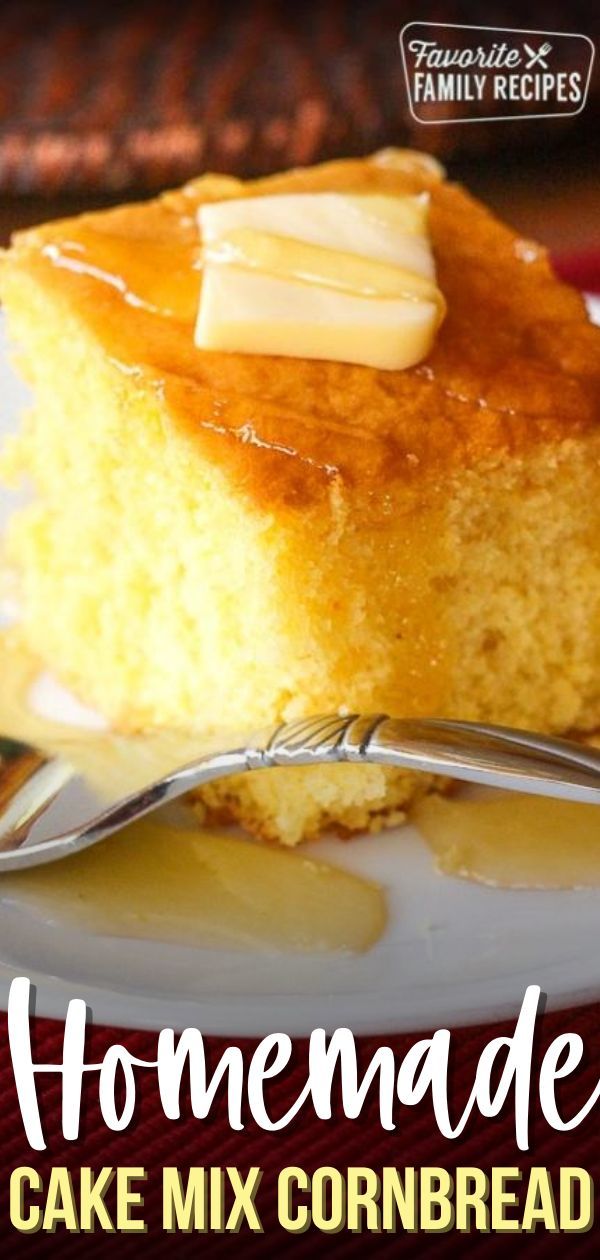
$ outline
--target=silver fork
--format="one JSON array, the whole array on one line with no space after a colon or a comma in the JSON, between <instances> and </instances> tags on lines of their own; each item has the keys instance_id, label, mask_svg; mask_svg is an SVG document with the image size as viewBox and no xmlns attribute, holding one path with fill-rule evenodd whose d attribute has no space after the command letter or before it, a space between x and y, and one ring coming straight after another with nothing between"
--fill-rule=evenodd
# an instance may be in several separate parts
<instances>
[{"instance_id":1,"label":"silver fork","mask_svg":"<svg viewBox=\"0 0 600 1260\"><path fill-rule=\"evenodd\" d=\"M354 716L330 715L295 721L244 741L232 748L209 753L150 782L129 796L108 801L66 760L24 743L0 736L0 872L47 863L73 854L100 841L139 817L209 782L234 774L266 770L273 767L345 763L372 763L435 774L482 785L600 805L600 751L564 740L504 727L446 720L395 719L384 715Z\"/></svg>"}]
</instances>

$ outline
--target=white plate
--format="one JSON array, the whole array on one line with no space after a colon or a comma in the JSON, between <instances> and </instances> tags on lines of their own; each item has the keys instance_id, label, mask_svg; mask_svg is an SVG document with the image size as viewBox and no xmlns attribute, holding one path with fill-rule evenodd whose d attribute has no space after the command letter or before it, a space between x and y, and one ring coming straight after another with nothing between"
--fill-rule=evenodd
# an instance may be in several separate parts
<instances>
[{"instance_id":1,"label":"white plate","mask_svg":"<svg viewBox=\"0 0 600 1260\"><path fill-rule=\"evenodd\" d=\"M431 855L412 828L345 844L327 840L320 845L321 857L380 881L387 891L390 914L388 931L376 947L363 956L248 953L95 936L61 922L46 920L21 901L3 897L0 880L0 1002L5 1002L12 977L27 973L37 986L37 1013L62 1017L69 997L84 996L98 1022L155 1029L196 1025L206 1032L231 1036L281 1030L304 1035L316 1027L350 1026L356 1033L382 1033L480 1021L515 1014L527 983L540 983L553 1007L600 998L600 890L569 892L506 892L443 877L435 873ZM0 340L0 396L4 400L0 434L13 427L26 395L9 368ZM0 525L11 507L7 493L0 497Z\"/></svg>"}]
</instances>

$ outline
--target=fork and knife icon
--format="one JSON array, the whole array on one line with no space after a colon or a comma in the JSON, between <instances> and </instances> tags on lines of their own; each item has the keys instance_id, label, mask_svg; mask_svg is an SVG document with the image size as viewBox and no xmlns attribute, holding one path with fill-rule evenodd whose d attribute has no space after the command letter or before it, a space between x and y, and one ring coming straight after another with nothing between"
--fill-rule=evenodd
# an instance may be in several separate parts
<instances>
[{"instance_id":1,"label":"fork and knife icon","mask_svg":"<svg viewBox=\"0 0 600 1260\"><path fill-rule=\"evenodd\" d=\"M529 69L536 65L544 69L549 69L545 59L552 49L552 44L548 42L542 43L537 50L532 48L528 43L524 41L524 49L529 58L526 64L526 69Z\"/></svg>"}]
</instances>

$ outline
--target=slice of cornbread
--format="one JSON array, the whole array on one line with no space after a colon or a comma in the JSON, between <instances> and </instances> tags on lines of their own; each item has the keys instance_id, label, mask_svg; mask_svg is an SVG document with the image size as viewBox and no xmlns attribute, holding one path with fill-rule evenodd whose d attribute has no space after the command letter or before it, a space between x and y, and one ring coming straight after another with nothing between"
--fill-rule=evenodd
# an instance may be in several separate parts
<instances>
[{"instance_id":1,"label":"slice of cornbread","mask_svg":"<svg viewBox=\"0 0 600 1260\"><path fill-rule=\"evenodd\" d=\"M29 644L73 688L123 729L166 726L237 730L339 708L492 720L550 731L589 730L600 721L600 333L589 325L581 297L556 280L543 250L515 235L420 156L388 152L367 160L342 161L249 184L210 175L149 203L91 214L20 233L2 261L1 290L11 332L36 403L6 461L34 481L36 499L14 519L8 549L20 576L24 631ZM429 191L438 280L449 310L430 357L415 368L396 372L322 361L200 351L192 340L200 287L197 209L206 200L315 189L390 192ZM397 817L422 781L377 766L277 770L215 785L203 795L209 809L290 844L331 825L350 831Z\"/></svg>"}]
</instances>

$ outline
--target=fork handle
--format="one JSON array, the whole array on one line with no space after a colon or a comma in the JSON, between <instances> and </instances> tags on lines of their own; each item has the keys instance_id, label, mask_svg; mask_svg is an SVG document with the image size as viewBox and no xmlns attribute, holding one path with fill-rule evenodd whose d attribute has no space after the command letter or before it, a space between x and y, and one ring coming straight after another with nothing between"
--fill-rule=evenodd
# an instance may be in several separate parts
<instances>
[{"instance_id":1,"label":"fork handle","mask_svg":"<svg viewBox=\"0 0 600 1260\"><path fill-rule=\"evenodd\" d=\"M52 824L52 804L73 789L76 800L82 777L62 758L31 757L32 748L14 744L12 761L29 757L24 774L17 782L13 774L6 802L0 802L0 871L27 867L66 857L99 841L152 810L206 784L231 775L281 766L352 763L370 763L445 776L477 784L600 805L600 755L596 750L507 728L440 720L401 720L382 716L332 715L293 722L262 734L231 749L205 755L97 813L98 800L84 801L84 816L67 832L55 833Z\"/></svg>"},{"instance_id":2,"label":"fork handle","mask_svg":"<svg viewBox=\"0 0 600 1260\"><path fill-rule=\"evenodd\" d=\"M363 716L353 714L346 716L333 715L296 721L279 727L271 734L260 736L246 749L246 769L251 770L271 767L349 762L368 762L444 776L482 785L583 802L600 804L600 752L567 741L543 737L510 728L441 720L393 719L385 715Z\"/></svg>"}]
</instances>

